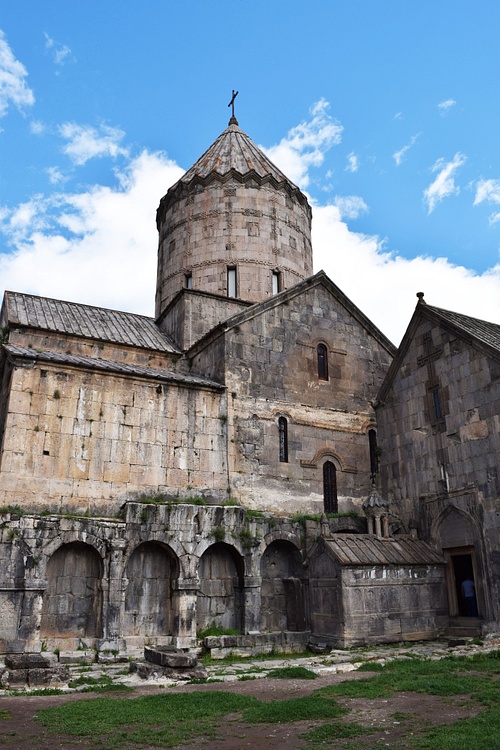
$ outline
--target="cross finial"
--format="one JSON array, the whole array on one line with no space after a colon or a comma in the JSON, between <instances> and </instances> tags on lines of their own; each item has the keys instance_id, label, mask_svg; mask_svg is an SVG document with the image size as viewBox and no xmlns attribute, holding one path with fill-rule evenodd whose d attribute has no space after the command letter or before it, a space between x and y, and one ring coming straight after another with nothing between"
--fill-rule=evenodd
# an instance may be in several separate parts
<instances>
[{"instance_id":1,"label":"cross finial","mask_svg":"<svg viewBox=\"0 0 500 750\"><path fill-rule=\"evenodd\" d=\"M232 97L228 105L228 107L232 107L232 115L229 124L235 124L237 125L238 123L235 117L234 108L234 103L237 96L239 92L234 90L232 90Z\"/></svg>"}]
</instances>

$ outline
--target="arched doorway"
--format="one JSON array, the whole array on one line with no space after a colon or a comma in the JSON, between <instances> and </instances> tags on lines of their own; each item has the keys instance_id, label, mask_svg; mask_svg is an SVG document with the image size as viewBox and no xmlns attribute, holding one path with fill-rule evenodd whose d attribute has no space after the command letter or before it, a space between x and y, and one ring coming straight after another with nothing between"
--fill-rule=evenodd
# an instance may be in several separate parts
<instances>
[{"instance_id":1,"label":"arched doorway","mask_svg":"<svg viewBox=\"0 0 500 750\"><path fill-rule=\"evenodd\" d=\"M242 632L244 619L243 584L244 565L243 560L237 551L232 547L224 543L216 543L209 547L202 556L200 560L199 574L200 586L197 601L197 632L202 631L212 626L225 630Z\"/></svg>"},{"instance_id":2,"label":"arched doorway","mask_svg":"<svg viewBox=\"0 0 500 750\"><path fill-rule=\"evenodd\" d=\"M262 584L261 589L261 630L269 632L278 631L302 631L306 629L306 618L304 601L302 556L298 548L290 542L285 540L276 540L269 545L262 556L261 565Z\"/></svg>"},{"instance_id":3,"label":"arched doorway","mask_svg":"<svg viewBox=\"0 0 500 750\"><path fill-rule=\"evenodd\" d=\"M482 546L480 536L475 524L470 516L453 506L449 506L442 515L436 529L436 533L446 561L446 578L448 598L449 612L451 618L464 617L473 618L484 617L487 606L487 585L482 574L481 553Z\"/></svg>"},{"instance_id":4,"label":"arched doorway","mask_svg":"<svg viewBox=\"0 0 500 750\"><path fill-rule=\"evenodd\" d=\"M89 638L102 637L102 588L101 584L103 569L101 557L93 547L81 542L73 542L60 546L49 559L46 570L47 586L43 599L40 633L41 637L62 637Z\"/></svg>"},{"instance_id":5,"label":"arched doorway","mask_svg":"<svg viewBox=\"0 0 500 750\"><path fill-rule=\"evenodd\" d=\"M128 581L125 594L125 602L123 622L123 635L128 636L146 636L169 635L173 631L172 582L178 575L178 562L173 552L162 544L154 542L146 542L139 545L130 556L126 568L126 577Z\"/></svg>"}]
</instances>

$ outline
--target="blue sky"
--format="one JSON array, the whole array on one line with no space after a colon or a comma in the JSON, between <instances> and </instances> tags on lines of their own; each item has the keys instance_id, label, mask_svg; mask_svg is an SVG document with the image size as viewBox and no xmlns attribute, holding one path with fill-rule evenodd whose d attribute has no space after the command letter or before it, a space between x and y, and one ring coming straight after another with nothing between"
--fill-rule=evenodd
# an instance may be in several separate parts
<instances>
[{"instance_id":1,"label":"blue sky","mask_svg":"<svg viewBox=\"0 0 500 750\"><path fill-rule=\"evenodd\" d=\"M294 0L220 0L71 2L55 0L22 0L3 4L0 23L0 287L153 314L156 254L155 210L162 195L225 128L230 113L227 105L233 88L239 90L236 109L239 124L308 195L313 205L313 236L316 270L323 269L393 341L398 342L411 316L418 291L424 291L427 303L498 322L500 318L500 91L500 6L495 1L316 0L308 4Z\"/></svg>"}]
</instances>

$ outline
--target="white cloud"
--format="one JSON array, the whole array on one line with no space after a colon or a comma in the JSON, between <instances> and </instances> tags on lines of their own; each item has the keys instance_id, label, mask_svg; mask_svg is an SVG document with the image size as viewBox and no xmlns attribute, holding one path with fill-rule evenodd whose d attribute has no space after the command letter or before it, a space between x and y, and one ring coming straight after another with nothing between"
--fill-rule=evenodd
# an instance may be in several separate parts
<instances>
[{"instance_id":1,"label":"white cloud","mask_svg":"<svg viewBox=\"0 0 500 750\"><path fill-rule=\"evenodd\" d=\"M347 157L347 165L345 169L347 171L353 173L357 172L359 168L359 161L357 155L352 151Z\"/></svg>"},{"instance_id":2,"label":"white cloud","mask_svg":"<svg viewBox=\"0 0 500 750\"><path fill-rule=\"evenodd\" d=\"M404 146L398 151L393 154L393 158L395 161L397 166L400 166L406 154L413 146L417 141L421 133L419 133L411 137L410 142Z\"/></svg>"},{"instance_id":3,"label":"white cloud","mask_svg":"<svg viewBox=\"0 0 500 750\"><path fill-rule=\"evenodd\" d=\"M358 196L336 196L334 200L334 204L338 209L340 214L340 218L356 219L362 214L368 212L368 206L362 198Z\"/></svg>"},{"instance_id":4,"label":"white cloud","mask_svg":"<svg viewBox=\"0 0 500 750\"><path fill-rule=\"evenodd\" d=\"M321 99L312 106L310 111L311 117L308 121L304 121L289 131L286 137L282 139L280 143L270 148L261 147L270 159L295 183L302 189L306 189L310 179L309 171L311 167L318 167L323 163L325 152L334 145L340 143L343 127L330 116L327 111L330 105L325 99Z\"/></svg>"},{"instance_id":5,"label":"white cloud","mask_svg":"<svg viewBox=\"0 0 500 750\"><path fill-rule=\"evenodd\" d=\"M443 101L438 104L438 107L441 113L444 114L450 110L450 109L456 105L456 101L452 99L448 99L444 101Z\"/></svg>"},{"instance_id":6,"label":"white cloud","mask_svg":"<svg viewBox=\"0 0 500 750\"><path fill-rule=\"evenodd\" d=\"M154 213L161 197L182 174L180 167L163 155L144 152L135 158L130 158L126 169L118 173L118 182L113 188L96 185L81 193L57 192L47 196L37 196L10 210L0 207L0 226L13 248L12 255L0 254L0 276L5 288L150 315L154 314L157 238ZM409 260L389 251L380 238L352 232L343 218L349 219L368 209L360 196L337 196L335 205L313 205L313 244L316 270L323 268L332 279L389 338L397 343L405 330L417 301L415 293L422 290L428 303L485 319L497 320L500 314L499 302L500 264L481 275L454 265L445 258L419 257ZM307 148L296 150L297 171L306 177L313 164ZM331 140L320 137L315 149L327 149ZM484 187L480 195L494 194L493 185L489 191Z\"/></svg>"},{"instance_id":7,"label":"white cloud","mask_svg":"<svg viewBox=\"0 0 500 750\"><path fill-rule=\"evenodd\" d=\"M5 288L152 315L154 311L157 235L154 215L160 198L184 171L163 155L145 152L131 161L126 171L119 174L119 183L114 189L97 185L85 193L60 193L45 198L38 196L10 211L1 211L2 229L14 247L12 254L0 254L0 277Z\"/></svg>"},{"instance_id":8,"label":"white cloud","mask_svg":"<svg viewBox=\"0 0 500 750\"><path fill-rule=\"evenodd\" d=\"M474 203L475 206L483 202L491 203L496 205L500 205L500 180L489 179L485 180L479 180L476 184L476 193ZM489 223L492 225L500 222L500 212L493 212L489 218Z\"/></svg>"},{"instance_id":9,"label":"white cloud","mask_svg":"<svg viewBox=\"0 0 500 750\"><path fill-rule=\"evenodd\" d=\"M80 125L68 122L59 127L59 133L67 142L62 151L77 165L84 165L90 158L128 156L128 150L119 145L125 134L121 129L102 124L99 130L90 126Z\"/></svg>"},{"instance_id":10,"label":"white cloud","mask_svg":"<svg viewBox=\"0 0 500 750\"><path fill-rule=\"evenodd\" d=\"M40 135L44 133L46 129L45 125L40 121L34 120L30 122L30 130L33 135Z\"/></svg>"},{"instance_id":11,"label":"white cloud","mask_svg":"<svg viewBox=\"0 0 500 750\"><path fill-rule=\"evenodd\" d=\"M432 168L432 172L438 172L437 176L433 182L424 191L424 200L427 205L429 214L433 211L437 204L442 201L445 197L459 193L459 189L455 184L455 174L458 168L462 166L466 161L466 157L460 153L456 153L452 161L446 162L442 158L437 161Z\"/></svg>"},{"instance_id":12,"label":"white cloud","mask_svg":"<svg viewBox=\"0 0 500 750\"><path fill-rule=\"evenodd\" d=\"M409 260L387 250L379 238L352 232L342 220L338 208L334 206L313 206L313 241L315 270L323 269L341 289L396 345L405 331L417 302L416 293L424 290L426 303L483 319L497 321L500 315L500 299L498 293L500 282L500 264L482 274L477 274L463 267L453 265L446 258L418 257Z\"/></svg>"},{"instance_id":13,"label":"white cloud","mask_svg":"<svg viewBox=\"0 0 500 750\"><path fill-rule=\"evenodd\" d=\"M18 110L22 111L24 107L32 106L35 101L34 94L27 84L26 79L28 75L27 71L24 65L16 59L10 47L7 42L4 32L0 30L0 117L5 116L10 105L15 106Z\"/></svg>"},{"instance_id":14,"label":"white cloud","mask_svg":"<svg viewBox=\"0 0 500 750\"><path fill-rule=\"evenodd\" d=\"M46 51L50 51L50 53L54 62L57 66L61 66L65 61L71 54L71 49L67 45L59 44L44 31L45 43L45 47Z\"/></svg>"},{"instance_id":15,"label":"white cloud","mask_svg":"<svg viewBox=\"0 0 500 750\"><path fill-rule=\"evenodd\" d=\"M49 178L49 182L54 185L64 183L68 178L62 173L58 167L52 166L54 167L49 167L45 170Z\"/></svg>"}]
</instances>

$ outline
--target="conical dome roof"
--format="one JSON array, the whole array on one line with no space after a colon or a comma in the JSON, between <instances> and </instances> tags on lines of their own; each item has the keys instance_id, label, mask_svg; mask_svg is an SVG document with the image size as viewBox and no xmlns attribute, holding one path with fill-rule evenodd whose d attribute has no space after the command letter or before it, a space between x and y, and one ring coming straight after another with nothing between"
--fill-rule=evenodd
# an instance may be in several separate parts
<instances>
[{"instance_id":1,"label":"conical dome roof","mask_svg":"<svg viewBox=\"0 0 500 750\"><path fill-rule=\"evenodd\" d=\"M296 185L265 155L239 126L235 117L231 117L228 126L196 162L167 192L160 202L157 214L157 225L159 229L168 207L180 192L191 189L197 185L207 185L214 179L223 182L231 178L242 184L252 179L261 185L271 184L274 188L284 190L301 204L306 207L310 216L310 208L306 197Z\"/></svg>"},{"instance_id":2,"label":"conical dome roof","mask_svg":"<svg viewBox=\"0 0 500 750\"><path fill-rule=\"evenodd\" d=\"M294 188L298 189L264 153L259 149L245 132L240 128L236 119L232 117L228 126L215 141L196 162L183 176L180 180L184 183L190 182L194 177L207 178L213 173L223 176L232 170L242 175L252 172L262 178L270 176L278 183L286 182Z\"/></svg>"},{"instance_id":3,"label":"conical dome roof","mask_svg":"<svg viewBox=\"0 0 500 750\"><path fill-rule=\"evenodd\" d=\"M168 191L161 200L157 212L159 239L156 316L160 317L183 286L194 291L238 299L247 303L259 302L301 281L312 273L311 222L311 209L306 197L240 128L236 119L231 117L228 126L198 160Z\"/></svg>"}]
</instances>

